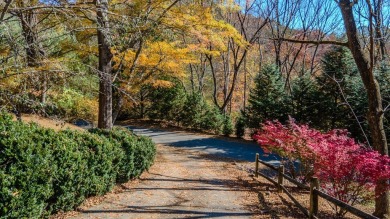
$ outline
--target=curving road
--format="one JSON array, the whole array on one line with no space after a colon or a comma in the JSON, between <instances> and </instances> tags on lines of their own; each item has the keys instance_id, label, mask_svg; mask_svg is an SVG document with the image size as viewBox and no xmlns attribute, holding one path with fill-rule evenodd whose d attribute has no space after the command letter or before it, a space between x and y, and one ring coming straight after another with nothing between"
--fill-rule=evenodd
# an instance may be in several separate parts
<instances>
[{"instance_id":1,"label":"curving road","mask_svg":"<svg viewBox=\"0 0 390 219\"><path fill-rule=\"evenodd\" d=\"M277 155L266 155L257 143L237 140L230 140L227 138L220 138L210 135L202 135L185 132L178 132L155 129L143 128L132 126L127 127L136 134L150 137L156 143L187 149L201 151L209 154L231 159L251 162L255 160L255 154L260 153L260 159L274 165L279 165L279 159Z\"/></svg>"},{"instance_id":2,"label":"curving road","mask_svg":"<svg viewBox=\"0 0 390 219\"><path fill-rule=\"evenodd\" d=\"M138 219L150 218L191 218L195 219L208 218L259 218L259 215L255 215L252 210L258 208L258 195L239 182L242 178L248 177L248 173L240 169L232 160L241 161L239 165L248 165L253 167L253 163L256 153L260 153L263 160L267 160L271 163L278 163L277 158L273 156L265 156L259 146L254 143L241 141L235 141L208 135L201 135L184 132L177 132L135 127L131 126L129 128L137 134L151 137L157 145L158 152L155 163L149 171L143 174L137 183L132 181L121 186L124 191L108 195L102 203L94 206L80 209L74 219L104 218ZM264 215L260 218L268 218L269 215Z\"/></svg>"}]
</instances>

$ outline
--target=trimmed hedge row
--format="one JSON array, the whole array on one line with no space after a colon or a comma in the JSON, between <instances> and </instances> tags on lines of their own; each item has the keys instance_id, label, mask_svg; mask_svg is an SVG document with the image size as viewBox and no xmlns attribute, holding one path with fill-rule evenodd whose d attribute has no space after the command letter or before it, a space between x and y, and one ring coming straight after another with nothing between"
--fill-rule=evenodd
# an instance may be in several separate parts
<instances>
[{"instance_id":1,"label":"trimmed hedge row","mask_svg":"<svg viewBox=\"0 0 390 219\"><path fill-rule=\"evenodd\" d=\"M81 204L84 199L90 196L103 194L110 190L117 182L124 182L139 175L151 166L155 156L156 150L154 143L148 138L136 136L124 128L116 128L111 131L97 130L91 130L91 133L66 130L67 131L56 132L50 129L45 129L33 124L27 124L12 121L11 115L0 114L0 218L44 218L55 212L70 210Z\"/></svg>"}]
</instances>

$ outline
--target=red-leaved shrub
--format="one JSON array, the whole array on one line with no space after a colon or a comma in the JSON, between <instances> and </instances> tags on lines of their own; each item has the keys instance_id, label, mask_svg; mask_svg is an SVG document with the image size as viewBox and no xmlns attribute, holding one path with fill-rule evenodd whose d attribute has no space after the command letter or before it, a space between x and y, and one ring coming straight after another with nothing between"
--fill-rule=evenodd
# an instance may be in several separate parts
<instances>
[{"instance_id":1,"label":"red-leaved shrub","mask_svg":"<svg viewBox=\"0 0 390 219\"><path fill-rule=\"evenodd\" d=\"M304 182L312 176L318 177L321 183L321 189L340 200L353 205L357 202L369 201L374 195L380 195L373 192L378 182L382 180L388 180L390 177L390 158L380 154L376 151L364 147L364 145L357 143L354 139L349 137L347 130L334 130L324 133L311 128L307 125L297 125L292 118L288 124L284 125L277 121L272 122L268 121L262 125L262 129L255 133L253 137L261 146L265 152L273 152L293 162L299 160L301 178ZM336 209L340 216L346 212ZM378 193L385 191L376 191Z\"/></svg>"}]
</instances>

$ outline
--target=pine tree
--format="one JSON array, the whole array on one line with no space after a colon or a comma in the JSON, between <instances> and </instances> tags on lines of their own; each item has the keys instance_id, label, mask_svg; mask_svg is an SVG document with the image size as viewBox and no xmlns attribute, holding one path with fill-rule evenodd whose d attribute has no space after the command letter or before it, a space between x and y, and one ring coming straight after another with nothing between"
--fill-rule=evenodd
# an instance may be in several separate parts
<instances>
[{"instance_id":1,"label":"pine tree","mask_svg":"<svg viewBox=\"0 0 390 219\"><path fill-rule=\"evenodd\" d=\"M319 88L315 82L308 73L303 75L293 80L292 85L291 101L293 108L293 117L300 123L306 123L310 124L314 127L321 129L325 128L324 126L324 122L327 118L324 118L323 110L329 107L328 101L324 97L319 90Z\"/></svg>"},{"instance_id":2,"label":"pine tree","mask_svg":"<svg viewBox=\"0 0 390 219\"><path fill-rule=\"evenodd\" d=\"M284 89L284 85L283 80L279 71L276 66L270 65L265 65L255 79L255 87L251 90L249 100L248 99L249 105L245 113L246 118L249 128L258 128L261 123L267 120L273 120L277 119L280 121L284 121L287 119L290 112L290 109L288 101L288 97Z\"/></svg>"},{"instance_id":3,"label":"pine tree","mask_svg":"<svg viewBox=\"0 0 390 219\"><path fill-rule=\"evenodd\" d=\"M356 78L358 75L357 71L350 53L345 47L334 47L324 55L322 62L323 73L316 78L320 91L323 97L322 110L322 114L325 119L323 128L329 129L340 128L345 128L345 124L355 121L350 121L350 109L345 101L345 97L351 94Z\"/></svg>"}]
</instances>

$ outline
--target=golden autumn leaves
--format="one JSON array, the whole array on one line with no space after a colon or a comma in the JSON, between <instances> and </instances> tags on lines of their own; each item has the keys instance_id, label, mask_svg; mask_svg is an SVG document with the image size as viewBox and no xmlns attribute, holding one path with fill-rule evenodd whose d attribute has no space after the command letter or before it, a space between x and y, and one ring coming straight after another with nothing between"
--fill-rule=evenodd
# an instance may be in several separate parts
<instances>
[{"instance_id":1,"label":"golden autumn leaves","mask_svg":"<svg viewBox=\"0 0 390 219\"><path fill-rule=\"evenodd\" d=\"M113 66L114 70L120 71L125 80L120 83L130 89L137 89L136 86L147 83L156 86L169 86L170 82L161 80L161 76L171 76L180 78L184 78L189 64L196 64L199 62L198 55L203 54L211 56L218 56L227 50L226 41L230 39L236 43L244 47L248 44L234 27L224 21L216 19L214 15L211 7L203 7L198 4L194 3L192 4L178 5L166 12L163 17L158 16L165 12L162 6L160 12L154 15L150 14L147 16L158 19L158 28L154 30L149 30L160 36L158 37L145 35L142 39L142 48L137 47L124 49L113 47L112 52L113 56ZM152 27L153 25L148 25L144 24L138 26L140 32L147 32L146 26ZM143 8L138 4L134 3L139 8Z\"/></svg>"}]
</instances>

